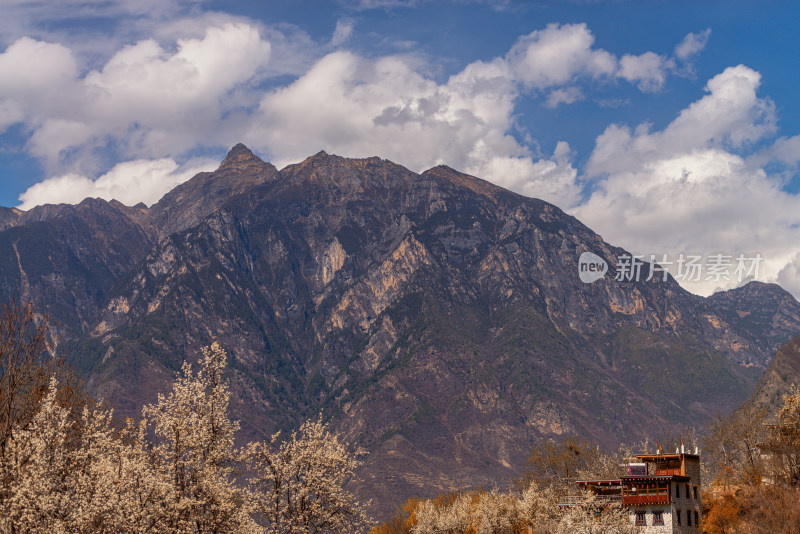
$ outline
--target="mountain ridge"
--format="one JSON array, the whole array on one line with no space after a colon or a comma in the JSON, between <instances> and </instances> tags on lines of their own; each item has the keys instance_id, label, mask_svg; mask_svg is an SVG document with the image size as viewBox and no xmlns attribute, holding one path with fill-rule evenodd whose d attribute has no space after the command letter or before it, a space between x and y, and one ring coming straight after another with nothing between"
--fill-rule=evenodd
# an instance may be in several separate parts
<instances>
[{"instance_id":1,"label":"mountain ridge","mask_svg":"<svg viewBox=\"0 0 800 534\"><path fill-rule=\"evenodd\" d=\"M0 248L18 260L0 264L0 289L7 297L27 292L41 310L63 322L61 348L86 377L91 390L111 399L121 414L131 414L166 384L184 359L193 360L199 347L217 339L230 352L234 410L251 436L292 428L321 409L340 432L372 453L353 487L376 498L376 511L385 513L404 498L511 477L535 440L573 432L591 434L605 444L638 438L668 426L700 425L720 409L732 409L745 399L777 346L800 329L800 304L778 286L755 283L709 299L688 293L674 281L615 281L619 248L611 245L577 219L545 201L528 198L441 165L418 174L382 158L347 159L322 152L279 170L237 144L215 172L198 174L146 209L90 200L81 209L43 207L30 221L0 230ZM591 285L579 282L577 260L583 251L597 254L610 264L607 276ZM65 269L45 260L56 250L76 265ZM18 247L26 235L39 235L36 247ZM84 281L89 281L95 275L101 282L93 293Z\"/></svg>"}]
</instances>

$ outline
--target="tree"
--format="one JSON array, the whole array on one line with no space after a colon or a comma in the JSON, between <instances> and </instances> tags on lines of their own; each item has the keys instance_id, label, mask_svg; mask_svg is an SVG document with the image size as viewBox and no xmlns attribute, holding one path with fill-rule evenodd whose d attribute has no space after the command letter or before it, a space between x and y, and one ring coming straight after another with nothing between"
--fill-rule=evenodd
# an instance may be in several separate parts
<instances>
[{"instance_id":1,"label":"tree","mask_svg":"<svg viewBox=\"0 0 800 534\"><path fill-rule=\"evenodd\" d=\"M360 505L343 486L353 475L359 464L319 418L315 421L307 421L285 442L278 444L279 434L274 435L269 443L257 443L249 445L246 457L249 469L255 474L249 479L254 508L265 519L268 534L299 534L355 532L366 527L368 520Z\"/></svg>"},{"instance_id":2,"label":"tree","mask_svg":"<svg viewBox=\"0 0 800 534\"><path fill-rule=\"evenodd\" d=\"M49 356L50 346L48 342L49 332L48 324L46 319L37 318L30 303L21 305L14 301L0 309L0 457L4 454L6 446L13 433L15 427L23 428L32 418L38 407L39 401L46 391L53 369Z\"/></svg>"},{"instance_id":3,"label":"tree","mask_svg":"<svg viewBox=\"0 0 800 534\"><path fill-rule=\"evenodd\" d=\"M17 418L9 430L0 464L0 532L51 533L224 533L301 532L305 533L352 532L366 524L367 518L358 503L342 487L359 464L320 420L306 423L284 443L278 443L276 434L269 444L258 443L239 450L233 442L239 423L231 420L228 413L230 393L224 376L226 353L217 343L205 349L197 374L187 362L168 395L159 395L157 402L142 408L143 419L137 424L129 418L121 429L114 423L112 410L98 403L86 403L77 415L73 396L54 375L42 391L30 418ZM249 489L237 481L237 474L247 459L255 474ZM277 513L270 511L277 496Z\"/></svg>"},{"instance_id":4,"label":"tree","mask_svg":"<svg viewBox=\"0 0 800 534\"><path fill-rule=\"evenodd\" d=\"M533 448L527 462L527 471L520 482L521 487L526 487L533 479L539 483L552 488L559 493L567 493L573 489L575 480L584 476L593 477L608 477L619 476L619 466L621 461L617 455L604 453L600 451L598 444L589 442L581 439L576 435L566 435L555 441L543 441Z\"/></svg>"},{"instance_id":5,"label":"tree","mask_svg":"<svg viewBox=\"0 0 800 534\"><path fill-rule=\"evenodd\" d=\"M10 475L6 479L8 493L0 505L0 515L5 531L63 531L69 519L72 486L69 479L71 463L66 445L69 422L68 411L57 404L57 381L52 378L46 396L42 402L40 408L24 428L17 425L13 428L7 441L4 457L4 471Z\"/></svg>"},{"instance_id":6,"label":"tree","mask_svg":"<svg viewBox=\"0 0 800 534\"><path fill-rule=\"evenodd\" d=\"M169 396L159 395L155 404L145 406L142 411L145 428L151 426L156 438L152 456L153 466L162 480L169 481L169 504L167 524L170 530L182 532L239 532L256 528L246 511L247 495L234 484L233 470L241 455L234 447L234 434L239 428L239 423L229 420L228 409L230 395L227 383L222 376L228 356L218 343L202 348L201 368L195 377L189 363L182 364L183 377L178 377Z\"/></svg>"},{"instance_id":7,"label":"tree","mask_svg":"<svg viewBox=\"0 0 800 534\"><path fill-rule=\"evenodd\" d=\"M704 505L705 511L705 516L703 524L704 532L711 534L731 534L739 531L742 522L741 513L741 501L732 495L720 495L722 496L705 499Z\"/></svg>"},{"instance_id":8,"label":"tree","mask_svg":"<svg viewBox=\"0 0 800 534\"><path fill-rule=\"evenodd\" d=\"M710 466L717 482L724 487L731 485L760 485L765 474L765 467L760 447L766 438L765 424L767 415L766 408L749 405L745 405L725 419L719 415L711 422L709 436L704 440L705 463Z\"/></svg>"}]
</instances>

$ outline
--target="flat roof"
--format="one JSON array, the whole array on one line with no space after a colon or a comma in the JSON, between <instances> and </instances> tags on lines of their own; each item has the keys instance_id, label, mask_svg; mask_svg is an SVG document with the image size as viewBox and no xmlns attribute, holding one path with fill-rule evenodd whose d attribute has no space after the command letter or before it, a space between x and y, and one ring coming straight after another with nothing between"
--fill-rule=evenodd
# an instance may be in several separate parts
<instances>
[{"instance_id":1,"label":"flat roof","mask_svg":"<svg viewBox=\"0 0 800 534\"><path fill-rule=\"evenodd\" d=\"M688 459L699 460L701 455L697 455L688 453L680 453L674 454L661 454L647 455L649 454L637 455L635 458L646 461L669 461L680 460L684 458Z\"/></svg>"},{"instance_id":2,"label":"flat roof","mask_svg":"<svg viewBox=\"0 0 800 534\"><path fill-rule=\"evenodd\" d=\"M649 475L645 476L624 476L620 479L628 482L638 480L646 480L667 481L672 480L681 481L685 481L690 480L690 477L681 475Z\"/></svg>"}]
</instances>

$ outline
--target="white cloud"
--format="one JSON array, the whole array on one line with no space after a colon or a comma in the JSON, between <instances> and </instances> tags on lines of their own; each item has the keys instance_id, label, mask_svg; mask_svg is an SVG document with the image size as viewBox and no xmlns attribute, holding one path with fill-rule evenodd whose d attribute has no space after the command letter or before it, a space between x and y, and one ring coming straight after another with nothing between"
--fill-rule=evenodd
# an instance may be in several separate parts
<instances>
[{"instance_id":1,"label":"white cloud","mask_svg":"<svg viewBox=\"0 0 800 534\"><path fill-rule=\"evenodd\" d=\"M486 178L521 192L534 192L541 198L557 202L574 202L575 196L572 186L576 175L568 160L568 145L559 145L553 159L538 160L508 133L512 126L514 103L517 91L507 63L500 58L488 63L474 62L441 85L415 72L413 64L403 57L385 57L374 62L346 52L335 52L324 57L293 84L265 95L260 104L261 115L246 138L248 144L270 153L278 166L297 161L321 149L334 153L360 157L378 154L418 171L443 163Z\"/></svg>"},{"instance_id":2,"label":"white cloud","mask_svg":"<svg viewBox=\"0 0 800 534\"><path fill-rule=\"evenodd\" d=\"M339 46L348 40L352 34L355 22L350 18L338 20L330 43L334 46Z\"/></svg>"},{"instance_id":3,"label":"white cloud","mask_svg":"<svg viewBox=\"0 0 800 534\"><path fill-rule=\"evenodd\" d=\"M797 197L781 191L779 183L735 151L765 137L774 129L773 105L767 100L756 95L761 75L746 66L729 67L709 81L706 87L708 94L686 108L663 131L651 132L647 124L632 130L625 126L611 125L598 138L587 167L590 176L601 177L596 190L587 202L573 211L575 215L610 241L643 254L669 254L675 259L680 253L708 255L713 253L763 255L760 280L775 280L800 247L800 214ZM720 287L735 287L737 280L703 280L686 286L695 292L708 293Z\"/></svg>"},{"instance_id":4,"label":"white cloud","mask_svg":"<svg viewBox=\"0 0 800 534\"><path fill-rule=\"evenodd\" d=\"M586 76L594 78L614 75L618 67L616 57L603 49L593 50L594 37L585 24L572 24L560 26L551 23L543 30L535 31L519 40L509 53L508 57L516 75L526 86L540 89L569 83L579 76Z\"/></svg>"},{"instance_id":5,"label":"white cloud","mask_svg":"<svg viewBox=\"0 0 800 534\"><path fill-rule=\"evenodd\" d=\"M77 86L74 80L78 72L76 60L69 49L59 44L41 42L25 37L13 43L0 56L0 97L4 103L3 107L7 110L6 120L27 118L31 121L35 122L54 114L72 111L80 104L77 93ZM61 106L67 106L67 111Z\"/></svg>"},{"instance_id":6,"label":"white cloud","mask_svg":"<svg viewBox=\"0 0 800 534\"><path fill-rule=\"evenodd\" d=\"M633 84L642 91L655 92L662 88L669 74L676 71L675 60L649 51L639 55L625 54L620 58L603 49L594 48L594 36L585 24L572 24L560 25L550 23L545 29L536 31L519 39L507 56L516 78L530 88L544 90L552 87L569 86L551 91L546 104L551 107L576 101L579 89L572 84L580 79L600 80L621 78ZM707 41L708 33L688 34L678 47L684 59L700 51Z\"/></svg>"},{"instance_id":7,"label":"white cloud","mask_svg":"<svg viewBox=\"0 0 800 534\"><path fill-rule=\"evenodd\" d=\"M545 200L565 209L578 205L580 198L580 189L576 181L577 171L571 164L571 151L568 143L563 141L558 143L552 157L535 160L528 156L505 156L496 151L486 150L468 172L492 181L493 183L528 196ZM476 149L479 154L483 146L479 145Z\"/></svg>"},{"instance_id":8,"label":"white cloud","mask_svg":"<svg viewBox=\"0 0 800 534\"><path fill-rule=\"evenodd\" d=\"M69 166L70 160L83 159L89 161L93 150L114 142L127 156L160 157L185 152L200 143L216 145L226 133L226 121L236 119L234 111L255 103L255 97L249 103L236 92L256 78L270 57L270 44L262 39L257 28L244 24L227 23L217 27L208 27L201 38L178 39L175 51L169 51L152 39L140 41L115 53L100 70L93 70L81 78L71 51L62 45L21 38L0 55L0 70L5 74L0 81L4 127L14 120L24 119L32 133L28 143L29 152L44 160L50 172Z\"/></svg>"},{"instance_id":9,"label":"white cloud","mask_svg":"<svg viewBox=\"0 0 800 534\"><path fill-rule=\"evenodd\" d=\"M681 42L675 47L674 52L675 55L678 59L685 60L697 54L705 48L711 33L711 29L707 29L701 32L687 34Z\"/></svg>"},{"instance_id":10,"label":"white cloud","mask_svg":"<svg viewBox=\"0 0 800 534\"><path fill-rule=\"evenodd\" d=\"M572 86L553 90L549 93L546 102L546 107L554 108L562 104L571 104L577 101L585 99L585 97L582 91L577 87Z\"/></svg>"},{"instance_id":11,"label":"white cloud","mask_svg":"<svg viewBox=\"0 0 800 534\"><path fill-rule=\"evenodd\" d=\"M619 76L630 82L635 84L641 90L647 92L653 92L661 89L666 79L668 70L671 66L671 62L662 56L651 52L647 52L637 56L626 54L620 60L620 65Z\"/></svg>"},{"instance_id":12,"label":"white cloud","mask_svg":"<svg viewBox=\"0 0 800 534\"><path fill-rule=\"evenodd\" d=\"M93 118L102 122L103 126L127 129L132 126L142 134L135 141L136 149L147 155L157 155L164 150L178 151L187 149L197 142L196 137L187 139L186 133L212 133L227 105L225 100L234 88L250 80L269 59L270 44L262 40L256 28L240 24L227 24L221 27L209 27L203 38L179 40L175 54L168 53L154 41L146 40L125 48L113 56L100 71L92 71L84 79L87 89L97 94ZM172 147L165 146L163 132L174 138Z\"/></svg>"},{"instance_id":13,"label":"white cloud","mask_svg":"<svg viewBox=\"0 0 800 534\"><path fill-rule=\"evenodd\" d=\"M800 253L793 256L779 272L777 278L777 283L797 297L800 298Z\"/></svg>"},{"instance_id":14,"label":"white cloud","mask_svg":"<svg viewBox=\"0 0 800 534\"><path fill-rule=\"evenodd\" d=\"M24 120L25 113L18 103L9 99L0 100L0 135L10 126Z\"/></svg>"},{"instance_id":15,"label":"white cloud","mask_svg":"<svg viewBox=\"0 0 800 534\"><path fill-rule=\"evenodd\" d=\"M772 144L750 157L747 162L752 165L759 166L763 166L772 161L779 162L790 167L796 167L800 161L800 134L792 137L780 137Z\"/></svg>"},{"instance_id":16,"label":"white cloud","mask_svg":"<svg viewBox=\"0 0 800 534\"><path fill-rule=\"evenodd\" d=\"M200 172L212 170L218 166L218 162L206 161L192 161L181 167L171 157L155 160L136 160L117 164L108 172L94 180L82 175L72 173L50 178L32 186L20 195L20 208L26 210L40 204L78 203L87 198L115 199L127 205L134 205L140 202L150 205L159 200L166 192Z\"/></svg>"}]
</instances>

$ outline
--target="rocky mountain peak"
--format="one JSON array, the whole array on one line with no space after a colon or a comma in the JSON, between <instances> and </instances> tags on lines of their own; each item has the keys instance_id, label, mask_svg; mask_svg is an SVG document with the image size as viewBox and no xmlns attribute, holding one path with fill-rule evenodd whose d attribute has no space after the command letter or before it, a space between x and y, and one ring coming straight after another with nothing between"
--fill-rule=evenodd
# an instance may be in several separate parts
<instances>
[{"instance_id":1,"label":"rocky mountain peak","mask_svg":"<svg viewBox=\"0 0 800 534\"><path fill-rule=\"evenodd\" d=\"M255 174L272 167L255 155L248 147L241 143L238 143L230 150L216 172L229 172Z\"/></svg>"},{"instance_id":2,"label":"rocky mountain peak","mask_svg":"<svg viewBox=\"0 0 800 534\"><path fill-rule=\"evenodd\" d=\"M265 162L256 156L243 144L239 143L232 148L217 170L213 172L202 172L171 190L151 208L153 224L163 236L189 228L200 223L204 218L218 209L230 199L245 192L258 185L275 179L277 170L272 164Z\"/></svg>"}]
</instances>

